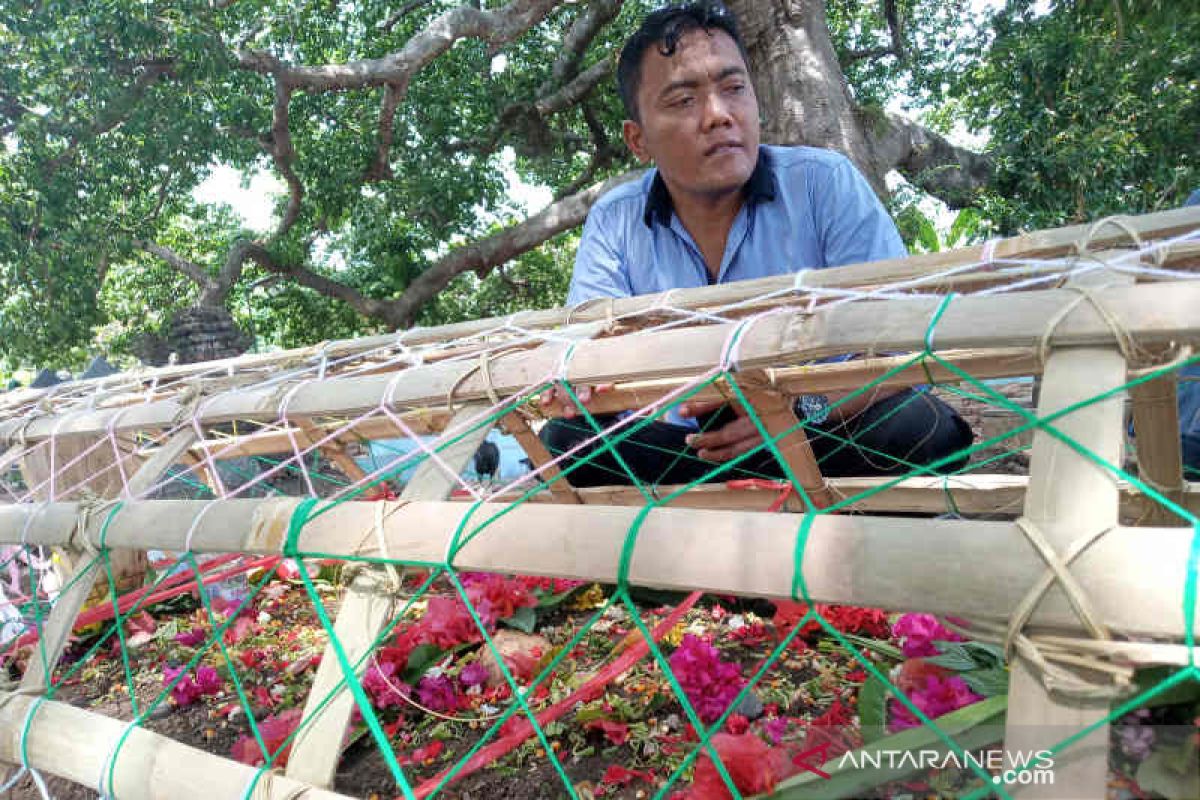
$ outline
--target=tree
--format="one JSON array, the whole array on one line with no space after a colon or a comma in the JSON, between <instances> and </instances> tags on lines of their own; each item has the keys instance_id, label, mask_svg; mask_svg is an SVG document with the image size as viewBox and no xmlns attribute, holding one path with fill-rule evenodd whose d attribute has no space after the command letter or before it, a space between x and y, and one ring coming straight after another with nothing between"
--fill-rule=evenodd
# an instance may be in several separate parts
<instances>
[{"instance_id":1,"label":"tree","mask_svg":"<svg viewBox=\"0 0 1200 800\"><path fill-rule=\"evenodd\" d=\"M171 313L189 305L223 310L271 341L317 340L358 330L401 327L453 314L454 303L440 299L455 282L483 281L477 297L509 302L502 267L550 293L556 282L533 278L538 259L564 263L561 246L540 257L524 255L579 225L597 196L632 174L617 133L622 115L611 80L617 47L646 8L617 0L513 0L461 6L445 0L342 4L325 0L163 0L157 3L26 0L0 9L0 42L11 55L0 67L0 214L1 342L9 361L70 361L99 328L114 348L131 348L142 328L168 324ZM881 110L883 102L903 84L912 96L938 95L957 49L937 45L965 23L965 4L915 0L735 0L762 99L768 140L833 147L849 154L882 195L891 169L954 205L967 204L988 179L989 160L950 144L931 129ZM217 163L274 173L286 187L272 231L243 231L230 215L195 204L190 192ZM555 189L551 205L523 219L506 195L502 155L510 147L522 177ZM480 314L493 307L473 301L460 310Z\"/></svg>"},{"instance_id":2,"label":"tree","mask_svg":"<svg viewBox=\"0 0 1200 800\"><path fill-rule=\"evenodd\" d=\"M991 131L990 152L996 163L995 180L980 205L1002 232L1075 223L1107 214L1147 212L1180 204L1200 183L1200 12L1195 4L1132 0L1079 0L1057 4L1052 14L1038 14L1029 0L1012 0L993 20L995 38L985 57L960 83L966 117L975 127Z\"/></svg>"}]
</instances>

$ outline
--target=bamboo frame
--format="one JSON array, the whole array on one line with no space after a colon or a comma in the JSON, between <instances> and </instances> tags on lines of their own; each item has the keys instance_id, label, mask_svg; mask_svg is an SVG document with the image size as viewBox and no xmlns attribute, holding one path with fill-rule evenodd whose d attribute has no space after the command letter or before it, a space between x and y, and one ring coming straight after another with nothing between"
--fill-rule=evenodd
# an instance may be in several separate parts
<instances>
[{"instance_id":1,"label":"bamboo frame","mask_svg":"<svg viewBox=\"0 0 1200 800\"><path fill-rule=\"evenodd\" d=\"M1044 685L1030 659L1017 652L1010 663L1008 714L1005 727L1005 746L1016 753L1032 753L1055 746L1063 729L1080 730L1094 726L1091 732L1055 759L1055 777L1085 797L1102 797L1107 793L1108 775L1109 704L1106 700L1060 696ZM1114 526L1118 520L1118 492L1112 477L1087 456L1045 430L1035 431L1030 472L1034 476L1026 493L1024 518L1043 533L1046 543L1059 555L1084 536ZM1127 362L1115 347L1054 348L1046 363L1038 411L1043 417L1079 402L1110 393L1124 382ZM1062 418L1056 425L1059 431L1106 463L1121 463L1123 410L1120 396L1110 396ZM1016 787L1015 793L1024 800L1054 800L1062 793L1060 789L1037 785ZM1077 285L1085 289L1104 281L1132 282L1132 278L1102 272ZM1096 684L1097 675L1078 670L1083 680ZM1090 600L1096 588L1090 581L1082 583ZM1076 564L1066 566L1074 576Z\"/></svg>"},{"instance_id":2,"label":"bamboo frame","mask_svg":"<svg viewBox=\"0 0 1200 800\"><path fill-rule=\"evenodd\" d=\"M205 374L225 375L231 370L265 369L319 363L321 358L338 359L394 346L398 340L409 346L481 336L510 327L535 330L553 328L576 322L604 322L612 316L627 317L662 310L668 302L677 309L698 310L717 308L790 292L794 286L794 277L787 275L669 293L617 299L610 308L605 304L573 309L563 308L522 312L507 318L491 318L430 328L416 328L398 335L392 334L326 343L320 346L246 356L211 362L146 370L134 375L117 375L74 384L79 392L96 391L133 382L151 384ZM958 268L977 264L982 272L990 268L984 261L985 246L980 245L941 252L808 272L803 286L812 289L876 287L935 275ZM1052 258L1069 254L1089 233L1092 225L1085 224L1025 234L993 242L992 260ZM1173 237L1200 229L1200 209L1183 208L1126 218L1127 225L1143 240ZM46 390L20 390L0 399L0 412L25 404L32 404L63 391L62 385ZM1107 225L1094 232L1089 242L1092 251L1116 247L1130 238L1124 230ZM1190 257L1195 246L1188 243L1173 244L1168 253ZM954 275L927 288L955 289Z\"/></svg>"},{"instance_id":3,"label":"bamboo frame","mask_svg":"<svg viewBox=\"0 0 1200 800\"><path fill-rule=\"evenodd\" d=\"M25 741L30 767L96 788L106 773L109 757L126 731L124 722L58 702L12 693L0 693L0 760L21 764L21 735L33 704L39 704L30 722ZM242 797L259 770L181 743L139 727L130 730L113 765L113 796L125 800L205 800ZM345 795L313 787L283 776L267 774L256 787L253 800L289 800L302 796L307 800L354 800Z\"/></svg>"},{"instance_id":4,"label":"bamboo frame","mask_svg":"<svg viewBox=\"0 0 1200 800\"><path fill-rule=\"evenodd\" d=\"M913 358L876 354L936 347L939 358L977 379L1042 374L1039 352L1049 346L1040 415L1119 386L1142 364L1127 365L1114 349L1114 328L1128 332L1153 360L1177 345L1200 345L1200 285L1157 281L1095 289L1090 303L1068 288L982 296L897 298L897 281L928 292L1007 284L1015 277L980 263L982 247L808 273L799 291L790 276L525 314L203 365L165 369L0 398L0 452L11 462L49 438L71 449L96 436L170 430L183 418L196 425L157 448L136 454L135 497L176 460L263 454L316 446L354 481L368 477L344 449L353 437L370 440L401 435L404 429L379 410L385 401L409 430L424 434L477 428L441 455L460 467L486 434L497 399L521 398L556 377L584 384L618 382L590 406L597 414L645 407L712 375L737 337L737 382L771 434L795 428L789 395L860 388ZM632 584L752 596L791 597L799 536L803 583L812 601L948 614L986 621L1006 621L1044 565L1014 522L756 513L780 499L781 486L700 485L647 512L644 495L627 486L576 490L560 479L515 509L509 496L446 499L454 482L427 461L409 483L401 503L344 502L307 520L296 544L301 553L442 564L461 530L453 568L614 582L624 544L636 524L637 541L627 578ZM1070 566L1107 627L1155 642L1125 642L1121 653L1132 663L1189 664L1180 604L1194 532L1170 526L1161 509L1038 432L1030 478L999 476L909 478L847 507L857 511L943 512L949 495L962 512L1005 515L1024 510L1060 548L1086 526L1112 527ZM126 500L110 517L81 502L0 505L0 542L95 548L105 519L107 547L180 550L190 530L194 552L283 553L298 498L259 500ZM126 798L239 796L256 771L134 729L117 764L117 794ZM125 724L47 701L33 717L28 739L33 766L56 766L69 779L94 784ZM1181 483L1170 377L1131 390L1146 474L1178 490L1171 498L1200 511L1200 487ZM298 737L286 779L277 777L256 796L341 797L314 787L330 784L351 703L345 691ZM1082 726L1105 710L1073 707L1043 693L1020 660L1014 664L1008 747L1031 750L1044 745L1016 730L1032 721ZM351 583L334 628L354 661L395 611L368 568ZM890 484L886 479L823 479L799 430L777 442L816 505ZM1120 402L1110 398L1055 421L1055 428L1119 464ZM1077 638L1083 628L1063 593L1054 586L1030 618L1029 633L1051 643ZM1061 256L1086 232L1077 228L1018 237L995 245L995 259ZM0 760L15 761L30 699L0 696ZM1139 217L1131 222L1143 237L1163 237L1200 227L1200 208ZM47 662L53 666L82 600L76 589L60 599L49 619ZM882 379L883 387L959 380L956 370L928 359ZM550 460L526 419L511 409L503 421L538 465ZM680 310L719 310L728 322L629 332L669 319ZM1073 774L1062 760L1057 780L1096 790L1101 744ZM235 421L263 424L257 432L192 441L196 429ZM889 289L886 299L830 303L822 288ZM327 651L309 705L341 679L337 660ZM1174 269L1195 268L1195 245L1174 245L1165 262ZM1127 234L1112 226L1092 232L1091 249L1116 246ZM693 395L694 400L729 399L729 386L720 378ZM416 367L400 360L397 342L429 348ZM988 571L961 582L945 581L965 564L988 564ZM865 358L841 364L795 365L849 351ZM36 661L24 677L24 691L45 690ZM1063 264L1023 266L1020 276L1062 272ZM183 378L211 390L195 407ZM555 336L529 336L527 331L567 324ZM783 501L783 511L804 511L794 495ZM323 358L355 360L325 372ZM178 788L175 771L189 775L189 787Z\"/></svg>"},{"instance_id":5,"label":"bamboo frame","mask_svg":"<svg viewBox=\"0 0 1200 800\"><path fill-rule=\"evenodd\" d=\"M639 381L694 376L721 362L726 343L741 322L584 341L574 345L552 342L513 358L495 359L486 377L474 366L451 361L411 368L391 396L396 406L414 408L443 405L451 391L461 401L483 401L493 392L504 397L519 394L556 374L572 348L565 378L573 383L594 384L625 380ZM880 350L921 351L942 301L930 297L828 306L811 313L791 310L760 319L740 336L741 369L754 370L850 352L874 353ZM1089 304L1078 305L1060 321L1059 312L1079 298L1075 292L1055 289L1009 295L1001 304L991 297L964 296L948 303L935 328L938 349L1037 347L1049 325L1055 325L1051 344L1058 346L1105 345L1113 340L1111 322ZM1128 288L1107 288L1094 292L1113 319L1142 345L1200 344L1200 333L1194 327L1194 309L1200 306L1200 285L1146 284ZM22 435L28 440L104 432L112 421L117 431L167 427L184 409L178 401L159 401L128 409L46 415L31 421L18 419L0 423L0 442ZM394 380L392 374L304 382L292 389L288 412L298 417L363 414L377 408ZM202 424L275 417L283 393L278 386L227 392L209 399L198 418Z\"/></svg>"},{"instance_id":6,"label":"bamboo frame","mask_svg":"<svg viewBox=\"0 0 1200 800\"><path fill-rule=\"evenodd\" d=\"M845 508L852 512L882 512L940 514L951 510L950 500L962 514L1015 515L1021 513L1029 478L1021 475L969 475L907 478L898 482L889 478L829 478L826 483L838 498L855 498L894 483L886 489L854 501ZM765 511L776 502L780 490L765 486L728 485L724 482L696 486L672 500L671 506L678 508ZM627 485L576 489L575 494L582 503L596 505L643 506L646 498L635 488ZM1130 484L1118 481L1122 520L1131 524L1143 524L1149 510L1158 506ZM1181 491L1180 504L1193 513L1200 514L1200 485L1188 482ZM780 511L797 513L805 511L803 501L790 494L780 507ZM538 503L562 502L556 497L539 492L528 499ZM524 492L519 491L495 496L494 502L516 501ZM660 495L673 495L681 486L659 486ZM455 498L465 503L470 498Z\"/></svg>"},{"instance_id":7,"label":"bamboo frame","mask_svg":"<svg viewBox=\"0 0 1200 800\"><path fill-rule=\"evenodd\" d=\"M991 620L1005 620L1043 565L1014 523L832 515L813 517L804 558L804 576L815 601L948 614ZM615 583L621 547L642 510L633 507L525 504L499 516L506 503L413 502L384 504L388 557L410 562L442 563L455 532L492 520L454 559L455 568L471 571L516 572ZM664 507L644 516L629 577L634 584L667 589L694 589L741 596L790 597L796 539L803 517ZM1181 603L1192 531L1178 528L1133 528L1117 526L1077 560L1076 576L1091 589L1101 617L1113 628L1133 635L1182 638L1183 620ZM195 552L243 552L262 555L283 554L288 527L299 498L219 501L164 500L125 503L108 524L107 542L113 546L178 550L193 519L211 504L193 532L192 545ZM298 542L299 552L341 557L380 557L373 533L377 502L345 502L309 520ZM73 540L79 505L63 503L36 508L0 505L0 543L17 542L29 515L37 517L28 540L33 544L62 545ZM1063 596L1053 589L1033 617L1033 628L1077 632L1081 625ZM989 564L989 573L960 586L944 580L966 564ZM92 520L85 536L96 545L103 520ZM1148 536L1154 536L1155 548L1144 546Z\"/></svg>"}]
</instances>

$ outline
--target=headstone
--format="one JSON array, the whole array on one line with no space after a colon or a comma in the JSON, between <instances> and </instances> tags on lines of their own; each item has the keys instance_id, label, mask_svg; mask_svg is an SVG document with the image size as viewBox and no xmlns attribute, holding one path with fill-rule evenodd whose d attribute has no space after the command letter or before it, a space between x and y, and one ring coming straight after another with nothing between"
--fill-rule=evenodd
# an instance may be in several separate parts
<instances>
[{"instance_id":1,"label":"headstone","mask_svg":"<svg viewBox=\"0 0 1200 800\"><path fill-rule=\"evenodd\" d=\"M58 384L62 382L56 371L46 368L42 368L30 384L30 388L47 388Z\"/></svg>"},{"instance_id":2,"label":"headstone","mask_svg":"<svg viewBox=\"0 0 1200 800\"><path fill-rule=\"evenodd\" d=\"M85 371L79 376L81 380L85 380L104 377L118 373L119 371L109 363L102 354L92 359Z\"/></svg>"}]
</instances>

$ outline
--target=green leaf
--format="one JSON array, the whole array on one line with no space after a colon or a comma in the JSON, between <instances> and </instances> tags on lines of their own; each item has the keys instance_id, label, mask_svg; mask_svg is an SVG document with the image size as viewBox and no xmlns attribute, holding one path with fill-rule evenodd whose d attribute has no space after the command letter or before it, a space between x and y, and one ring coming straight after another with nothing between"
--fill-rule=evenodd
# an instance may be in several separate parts
<instances>
[{"instance_id":1,"label":"green leaf","mask_svg":"<svg viewBox=\"0 0 1200 800\"><path fill-rule=\"evenodd\" d=\"M885 684L872 675L863 685L859 692L857 709L864 740L868 744L882 738L886 735L886 710L888 689Z\"/></svg>"},{"instance_id":2,"label":"green leaf","mask_svg":"<svg viewBox=\"0 0 1200 800\"><path fill-rule=\"evenodd\" d=\"M1009 674L1007 670L1001 667L971 670L961 673L961 677L973 691L985 697L990 697L1007 693L1009 681Z\"/></svg>"},{"instance_id":3,"label":"green leaf","mask_svg":"<svg viewBox=\"0 0 1200 800\"><path fill-rule=\"evenodd\" d=\"M544 594L539 596L536 608L541 609L554 608L569 599L576 594L588 589L592 584L586 582L580 585L556 594Z\"/></svg>"},{"instance_id":4,"label":"green leaf","mask_svg":"<svg viewBox=\"0 0 1200 800\"><path fill-rule=\"evenodd\" d=\"M851 643L863 649L871 651L897 662L906 660L901 649L889 643L845 632L844 638Z\"/></svg>"},{"instance_id":5,"label":"green leaf","mask_svg":"<svg viewBox=\"0 0 1200 800\"><path fill-rule=\"evenodd\" d=\"M424 644L415 648L410 654L406 667L401 676L401 680L411 685L419 681L426 671L436 663L446 652L436 645L432 644Z\"/></svg>"},{"instance_id":6,"label":"green leaf","mask_svg":"<svg viewBox=\"0 0 1200 800\"><path fill-rule=\"evenodd\" d=\"M507 618L502 619L501 622L506 625L526 633L532 633L536 626L538 615L534 607L525 606L517 609L513 615Z\"/></svg>"},{"instance_id":7,"label":"green leaf","mask_svg":"<svg viewBox=\"0 0 1200 800\"><path fill-rule=\"evenodd\" d=\"M971 240L977 233L981 226L982 218L978 210L971 208L964 208L957 213L947 235L946 242L947 246L952 247L962 246Z\"/></svg>"},{"instance_id":8,"label":"green leaf","mask_svg":"<svg viewBox=\"0 0 1200 800\"><path fill-rule=\"evenodd\" d=\"M1158 748L1138 767L1135 778L1140 788L1149 793L1153 793L1172 798L1191 798L1200 797L1200 761L1196 756L1196 746L1191 736L1177 746Z\"/></svg>"},{"instance_id":9,"label":"green leaf","mask_svg":"<svg viewBox=\"0 0 1200 800\"><path fill-rule=\"evenodd\" d=\"M939 641L934 643L940 651L940 655L927 658L926 662L948 669L960 672L975 669L978 665L968 649L963 647L961 643Z\"/></svg>"}]
</instances>

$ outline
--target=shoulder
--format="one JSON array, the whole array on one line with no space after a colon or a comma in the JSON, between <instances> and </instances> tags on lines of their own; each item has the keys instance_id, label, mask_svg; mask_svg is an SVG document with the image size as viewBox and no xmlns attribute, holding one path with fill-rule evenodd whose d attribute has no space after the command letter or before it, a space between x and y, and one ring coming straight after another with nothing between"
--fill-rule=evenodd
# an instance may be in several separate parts
<instances>
[{"instance_id":1,"label":"shoulder","mask_svg":"<svg viewBox=\"0 0 1200 800\"><path fill-rule=\"evenodd\" d=\"M777 186L787 198L803 201L839 213L847 207L876 204L877 199L867 180L849 158L843 154L832 150L802 146L790 147L766 146L767 154Z\"/></svg>"},{"instance_id":2,"label":"shoulder","mask_svg":"<svg viewBox=\"0 0 1200 800\"><path fill-rule=\"evenodd\" d=\"M630 180L610 190L600 197L592 206L591 213L607 216L626 214L641 214L645 204L656 170L652 169L646 171L640 176Z\"/></svg>"},{"instance_id":3,"label":"shoulder","mask_svg":"<svg viewBox=\"0 0 1200 800\"><path fill-rule=\"evenodd\" d=\"M854 169L853 165L846 156L836 151L806 146L788 146L764 145L763 150L770 162L771 168L777 175L800 172L817 173Z\"/></svg>"}]
</instances>

